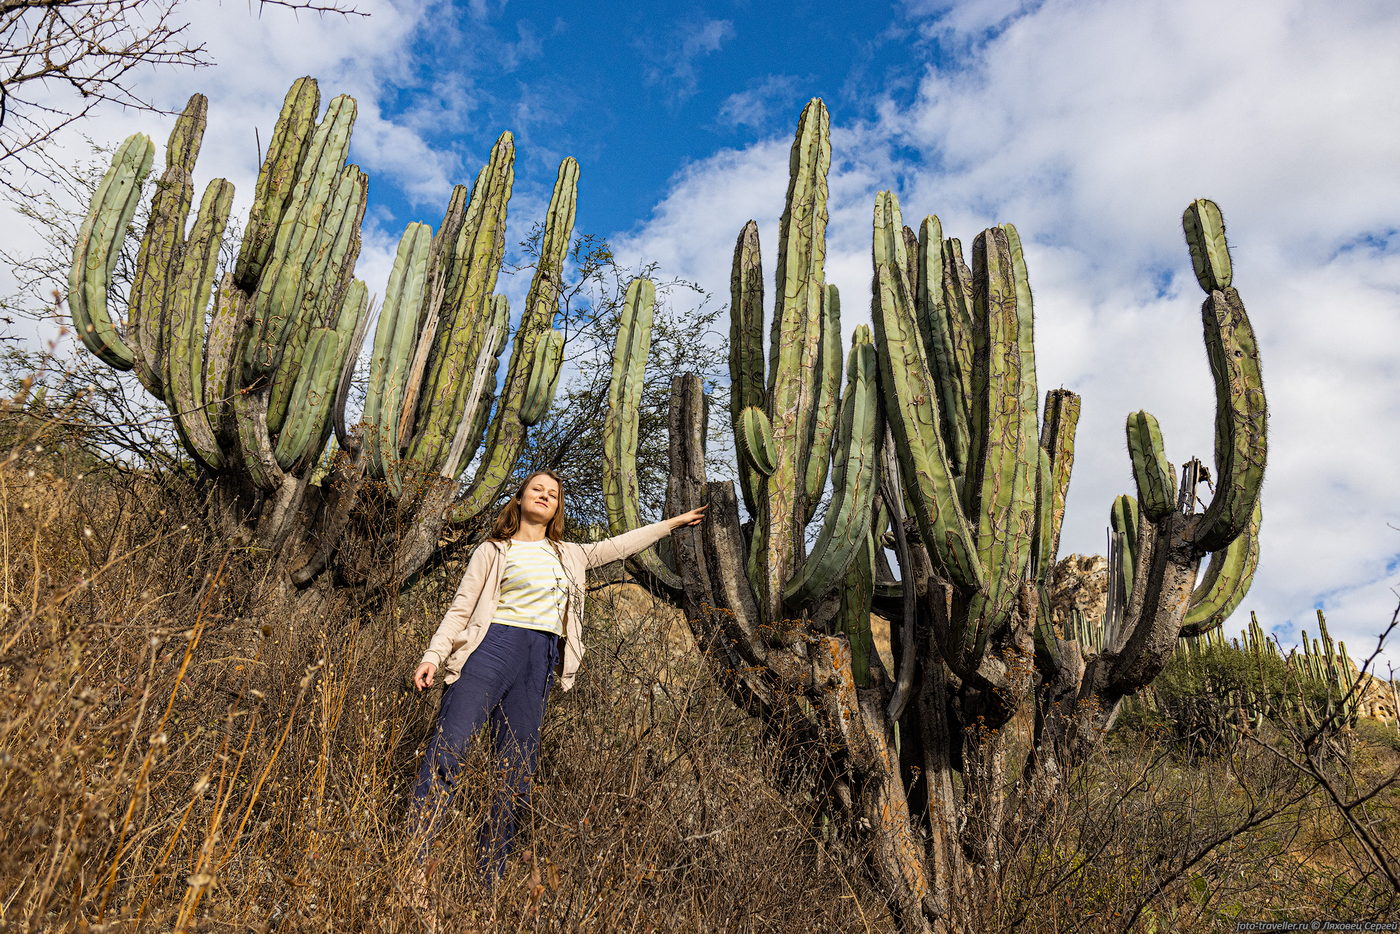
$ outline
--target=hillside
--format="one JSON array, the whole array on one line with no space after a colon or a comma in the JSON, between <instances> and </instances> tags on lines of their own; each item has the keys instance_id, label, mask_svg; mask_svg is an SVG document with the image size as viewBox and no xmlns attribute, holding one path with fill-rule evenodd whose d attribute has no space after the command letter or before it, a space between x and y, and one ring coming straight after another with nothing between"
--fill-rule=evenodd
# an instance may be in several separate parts
<instances>
[{"instance_id":1,"label":"hillside","mask_svg":"<svg viewBox=\"0 0 1400 934\"><path fill-rule=\"evenodd\" d=\"M423 931L402 892L411 847L402 833L406 796L438 696L408 692L404 681L443 609L461 564L451 564L400 592L369 600L329 589L297 594L272 576L258 554L206 528L197 494L103 467L68 438L56 448L43 427L12 420L0 474L4 603L0 640L0 927L8 931ZM577 688L551 700L528 830L528 855L513 860L504 883L488 892L475 883L467 840L485 804L484 779L472 782L435 855L435 910L451 931L786 932L891 930L884 903L863 881L861 852L841 847L799 767L722 694L680 613L633 584L617 584L589 594L589 654ZM1069 777L1077 793L1006 855L979 931L1233 930L1235 920L1388 919L1397 907L1396 889L1363 847L1316 781L1278 757L1298 752L1280 732L1213 758L1193 758L1141 729L1119 728L1106 755ZM1352 812L1389 848L1400 833L1394 772L1400 760L1394 730L1366 729L1348 737L1326 772L1345 799L1373 794Z\"/></svg>"}]
</instances>

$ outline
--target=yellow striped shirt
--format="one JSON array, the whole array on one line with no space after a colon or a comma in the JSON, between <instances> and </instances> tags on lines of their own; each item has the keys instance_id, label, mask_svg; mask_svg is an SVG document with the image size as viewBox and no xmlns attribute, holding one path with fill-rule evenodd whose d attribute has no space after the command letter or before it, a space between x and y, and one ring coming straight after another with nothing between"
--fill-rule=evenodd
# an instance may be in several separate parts
<instances>
[{"instance_id":1,"label":"yellow striped shirt","mask_svg":"<svg viewBox=\"0 0 1400 934\"><path fill-rule=\"evenodd\" d=\"M526 542L512 540L506 550L498 604L493 622L563 635L563 622L567 593L567 577L553 545L547 540Z\"/></svg>"}]
</instances>

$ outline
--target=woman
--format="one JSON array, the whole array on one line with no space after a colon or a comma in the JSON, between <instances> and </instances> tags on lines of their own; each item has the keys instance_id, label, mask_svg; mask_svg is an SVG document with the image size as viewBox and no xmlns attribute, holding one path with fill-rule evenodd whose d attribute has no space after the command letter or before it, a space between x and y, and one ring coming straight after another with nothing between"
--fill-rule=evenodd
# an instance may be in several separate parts
<instances>
[{"instance_id":1,"label":"woman","mask_svg":"<svg viewBox=\"0 0 1400 934\"><path fill-rule=\"evenodd\" d=\"M531 474L497 517L489 539L475 549L454 598L413 676L418 691L428 688L441 668L446 686L433 734L414 789L416 822L422 845L419 863L421 869L444 803L455 787L472 736L489 724L494 760L501 766L504 780L478 838L480 868L489 881L501 875L516 832L514 802L528 800L529 782L535 768L544 703L555 677L565 691L572 686L584 649L580 636L586 570L636 554L681 527L701 523L705 507L595 543L582 545L561 541L564 524L563 488L559 478L548 470Z\"/></svg>"}]
</instances>

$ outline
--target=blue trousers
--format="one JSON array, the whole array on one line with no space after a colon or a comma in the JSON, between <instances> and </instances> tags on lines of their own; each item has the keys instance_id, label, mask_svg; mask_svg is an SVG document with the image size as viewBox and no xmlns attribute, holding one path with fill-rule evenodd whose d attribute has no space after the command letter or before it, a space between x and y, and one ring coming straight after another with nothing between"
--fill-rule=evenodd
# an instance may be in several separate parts
<instances>
[{"instance_id":1,"label":"blue trousers","mask_svg":"<svg viewBox=\"0 0 1400 934\"><path fill-rule=\"evenodd\" d=\"M468 657L458 680L445 688L435 727L414 788L414 828L421 841L420 860L425 860L444 809L458 783L462 766L477 732L487 726L493 764L501 773L488 820L478 832L478 864L488 882L500 877L517 832L515 805L528 803L530 782L536 767L542 716L560 654L560 638L552 633L493 623L479 647Z\"/></svg>"}]
</instances>

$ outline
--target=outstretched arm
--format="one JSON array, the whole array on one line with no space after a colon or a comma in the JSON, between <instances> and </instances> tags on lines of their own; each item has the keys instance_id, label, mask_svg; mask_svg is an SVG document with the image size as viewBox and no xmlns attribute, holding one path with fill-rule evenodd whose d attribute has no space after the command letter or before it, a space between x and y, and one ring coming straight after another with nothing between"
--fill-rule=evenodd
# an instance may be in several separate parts
<instances>
[{"instance_id":1,"label":"outstretched arm","mask_svg":"<svg viewBox=\"0 0 1400 934\"><path fill-rule=\"evenodd\" d=\"M582 545L586 560L586 568L593 568L626 558L654 544L678 528L696 525L703 521L707 504L686 513L626 532L598 542Z\"/></svg>"}]
</instances>

